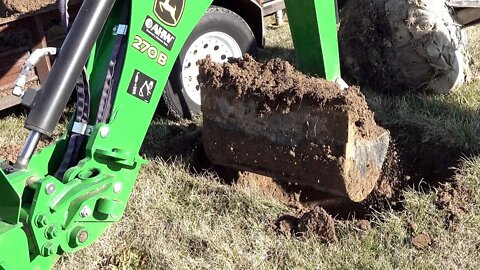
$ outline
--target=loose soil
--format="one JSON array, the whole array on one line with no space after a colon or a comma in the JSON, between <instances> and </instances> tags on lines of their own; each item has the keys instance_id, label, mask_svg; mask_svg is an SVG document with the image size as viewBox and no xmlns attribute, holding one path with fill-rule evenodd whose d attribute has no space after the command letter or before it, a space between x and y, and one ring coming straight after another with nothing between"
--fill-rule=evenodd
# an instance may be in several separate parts
<instances>
[{"instance_id":1,"label":"loose soil","mask_svg":"<svg viewBox=\"0 0 480 270\"><path fill-rule=\"evenodd\" d=\"M358 88L352 87L347 90L342 90L333 83L320 78L309 77L294 69L287 61L274 59L262 64L247 55L243 59L232 60L222 66L207 59L201 63L199 79L202 91L202 100L204 143L208 157L215 163L268 175L286 183L309 186L314 189L346 196L355 201L361 201L371 192L380 173L381 161L385 156L388 146L388 132L375 123L373 112L369 110L365 98Z\"/></svg>"}]
</instances>

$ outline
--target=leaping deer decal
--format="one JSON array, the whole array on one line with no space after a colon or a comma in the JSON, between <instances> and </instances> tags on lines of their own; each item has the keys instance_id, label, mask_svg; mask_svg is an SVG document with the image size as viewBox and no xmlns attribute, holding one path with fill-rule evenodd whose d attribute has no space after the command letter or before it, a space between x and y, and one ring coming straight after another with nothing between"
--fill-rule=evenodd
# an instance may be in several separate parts
<instances>
[{"instance_id":1,"label":"leaping deer decal","mask_svg":"<svg viewBox=\"0 0 480 270\"><path fill-rule=\"evenodd\" d=\"M170 4L170 0L165 0L164 2L158 1L158 4L162 12L165 11L166 11L169 13L173 20L175 25L177 24L177 20L176 15L177 6L173 6Z\"/></svg>"}]
</instances>

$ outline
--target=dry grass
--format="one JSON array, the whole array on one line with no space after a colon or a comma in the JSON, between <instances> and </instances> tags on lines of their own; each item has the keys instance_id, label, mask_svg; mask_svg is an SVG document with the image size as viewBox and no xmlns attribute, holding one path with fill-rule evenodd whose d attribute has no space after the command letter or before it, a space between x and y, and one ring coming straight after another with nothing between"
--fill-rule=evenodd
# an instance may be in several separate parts
<instances>
[{"instance_id":1,"label":"dry grass","mask_svg":"<svg viewBox=\"0 0 480 270\"><path fill-rule=\"evenodd\" d=\"M404 211L388 210L374 214L372 218L373 228L367 231L359 230L354 220L337 222L337 232L340 239L339 243L327 245L323 244L312 234L301 238L290 238L277 234L273 228L274 221L281 215L290 212L288 208L273 198L261 196L254 188L224 185L212 174L191 174L187 155L183 160L167 161L154 156L155 152L161 153L166 143L157 144L155 140L168 143L172 138L169 129L173 126L188 128L189 123L174 123L164 120L157 120L152 126L144 146L154 150L148 154L149 164L142 169L124 218L121 222L114 224L96 244L75 254L62 256L55 269L480 269L480 234L477 229L480 222L480 157L472 156L460 163L455 177L457 181L472 191L468 199L461 202L466 210L454 228L445 229L445 219L449 216L449 211L436 207L438 191L426 192L410 189L404 192ZM414 125L421 128L426 140L442 140L446 143L466 149L478 147L478 112L480 96L477 90L479 84L477 81L448 96L436 97L415 96L399 98L390 98L369 93L369 102L386 123L398 125ZM264 59L274 55L292 60L294 56L287 26L269 30L267 49L262 52ZM13 144L24 138L27 133L21 129L22 118L7 116L0 119L0 144ZM431 245L423 249L415 249L411 243L412 237L421 233L428 234L432 240ZM475 59L480 59L479 47L472 41ZM478 39L478 29L473 29L472 40Z\"/></svg>"}]
</instances>

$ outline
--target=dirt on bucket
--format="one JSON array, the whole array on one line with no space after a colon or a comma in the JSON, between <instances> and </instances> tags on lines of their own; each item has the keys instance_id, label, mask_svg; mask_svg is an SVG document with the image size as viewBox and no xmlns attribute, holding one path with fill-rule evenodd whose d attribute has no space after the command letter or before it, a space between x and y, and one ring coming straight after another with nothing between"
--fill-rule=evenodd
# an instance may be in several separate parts
<instances>
[{"instance_id":1,"label":"dirt on bucket","mask_svg":"<svg viewBox=\"0 0 480 270\"><path fill-rule=\"evenodd\" d=\"M373 112L369 110L365 98L358 88L352 87L347 90L342 90L333 83L320 78L309 77L294 69L287 61L276 59L260 64L247 54L243 59L233 60L223 65L217 64L207 59L201 63L199 79L202 91L203 131L203 143L207 155L213 163L270 176L284 183L307 186L317 190L347 197L354 201L361 201L372 191L380 174L382 163L386 156L389 140L388 132L375 123Z\"/></svg>"}]
</instances>

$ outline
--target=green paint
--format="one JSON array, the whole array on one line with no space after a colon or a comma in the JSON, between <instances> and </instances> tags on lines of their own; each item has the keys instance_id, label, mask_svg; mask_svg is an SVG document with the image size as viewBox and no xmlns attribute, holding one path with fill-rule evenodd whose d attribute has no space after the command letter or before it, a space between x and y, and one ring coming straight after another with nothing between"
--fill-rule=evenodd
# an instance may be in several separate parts
<instances>
[{"instance_id":1,"label":"green paint","mask_svg":"<svg viewBox=\"0 0 480 270\"><path fill-rule=\"evenodd\" d=\"M141 30L145 19L149 16L160 23L154 12L155 1L133 0L129 27L127 52L111 119L108 124L95 124L96 111L91 112L94 129L87 143L84 157L78 165L68 170L63 180L52 177L65 151L65 136L55 144L45 148L33 157L28 169L8 175L0 172L0 189L2 193L2 200L0 206L0 269L50 269L60 254L67 252L74 252L95 242L112 223L121 219L141 166L145 162L138 153L174 63L184 43L195 26L211 4L211 0L187 1L181 19L175 27L161 25L175 36L175 42L170 51ZM119 23L122 2L118 1L94 47L87 67L91 85L92 107L98 107L104 80L115 38L112 33L113 27ZM126 92L136 69L157 81L149 104ZM150 44L150 51L142 52L133 47L137 35ZM104 130L108 128L108 136L100 136L105 134ZM26 187L27 181L31 185Z\"/></svg>"},{"instance_id":2,"label":"green paint","mask_svg":"<svg viewBox=\"0 0 480 270\"><path fill-rule=\"evenodd\" d=\"M286 8L295 48L298 64L301 70L306 73L327 78L329 80L334 80L340 76L340 68L338 42L336 19L336 5L334 0L285 0Z\"/></svg>"}]
</instances>

